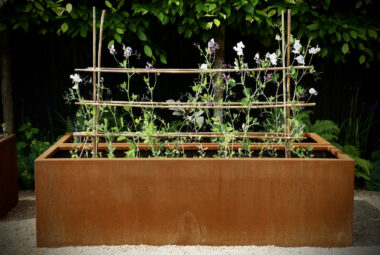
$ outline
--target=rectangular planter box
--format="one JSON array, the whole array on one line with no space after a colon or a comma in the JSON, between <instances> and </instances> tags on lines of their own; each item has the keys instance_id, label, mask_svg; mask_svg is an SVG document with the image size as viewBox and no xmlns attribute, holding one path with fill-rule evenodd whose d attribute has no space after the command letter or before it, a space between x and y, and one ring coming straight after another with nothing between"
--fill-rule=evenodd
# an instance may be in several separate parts
<instances>
[{"instance_id":1,"label":"rectangular planter box","mask_svg":"<svg viewBox=\"0 0 380 255\"><path fill-rule=\"evenodd\" d=\"M86 245L148 244L153 245L179 244L184 245L267 245L290 246L320 246L325 247L348 246L352 245L354 169L354 161L330 144L316 144L315 149L331 152L336 158L319 159L247 158L218 159L214 158L190 158L168 159L164 158L114 159L74 159L52 158L59 150L67 149L63 143L68 140L66 136L35 160L37 247L52 247Z\"/></svg>"},{"instance_id":2,"label":"rectangular planter box","mask_svg":"<svg viewBox=\"0 0 380 255\"><path fill-rule=\"evenodd\" d=\"M18 202L18 189L17 166L17 162L16 135L10 135L6 137L0 138L0 218L4 217Z\"/></svg>"}]
</instances>

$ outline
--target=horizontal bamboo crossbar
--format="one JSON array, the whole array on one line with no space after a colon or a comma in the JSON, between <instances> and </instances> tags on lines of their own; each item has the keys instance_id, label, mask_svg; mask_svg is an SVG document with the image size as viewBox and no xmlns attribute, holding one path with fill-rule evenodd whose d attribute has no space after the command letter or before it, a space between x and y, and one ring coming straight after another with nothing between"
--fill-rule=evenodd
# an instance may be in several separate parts
<instances>
[{"instance_id":1,"label":"horizontal bamboo crossbar","mask_svg":"<svg viewBox=\"0 0 380 255\"><path fill-rule=\"evenodd\" d=\"M315 106L315 103L295 103L283 104L281 101L281 104L267 105L240 105L224 105L190 105L186 104L178 105L180 104L170 105L165 105L153 103L141 104L136 104L128 102L120 103L112 103L112 101L95 103L91 101L81 101L74 104L78 105L111 106L123 107L144 108L164 108L170 109L168 108L189 109L260 109L269 108L300 107L304 107Z\"/></svg>"},{"instance_id":2,"label":"horizontal bamboo crossbar","mask_svg":"<svg viewBox=\"0 0 380 255\"><path fill-rule=\"evenodd\" d=\"M198 105L207 105L211 103L209 102L195 102L197 103L191 102L167 102L169 101L163 102L159 102L139 101L100 101L104 103L117 104L126 104L145 105L149 105L153 104L158 105L171 105L169 106L176 105L182 105L180 106L187 105L191 106ZM263 101L261 102L250 102L249 105L274 105L283 104L283 102L275 102L277 101L271 102ZM241 105L241 102L212 102L212 105L216 106L223 105ZM81 100L80 102L88 103L89 102L94 102L90 100ZM296 103L306 103L303 101L299 101Z\"/></svg>"},{"instance_id":3,"label":"horizontal bamboo crossbar","mask_svg":"<svg viewBox=\"0 0 380 255\"><path fill-rule=\"evenodd\" d=\"M114 73L152 73L181 74L179 73L186 74L209 73L227 73L240 72L263 71L273 71L290 70L291 67L277 67L255 68L229 69L174 69L160 68L156 69L134 68L104 68L106 67L98 68L89 67L87 68L78 68L74 71L81 72L91 72ZM294 69L311 69L313 66L293 66Z\"/></svg>"},{"instance_id":4,"label":"horizontal bamboo crossbar","mask_svg":"<svg viewBox=\"0 0 380 255\"><path fill-rule=\"evenodd\" d=\"M307 139L307 137L289 137L282 134L274 135L270 135L263 133L252 133L252 132L244 134L244 132L239 132L235 134L233 133L225 133L225 134L218 132L180 132L164 133L146 134L139 132L123 132L121 133L113 133L107 134L107 136L116 137L137 137L138 135L142 136L153 137L193 137L218 138L223 137L226 135L234 134L234 138L240 138L263 139L273 139L296 140L300 140ZM105 137L106 135L101 133L85 132L74 132L73 135L75 137Z\"/></svg>"}]
</instances>

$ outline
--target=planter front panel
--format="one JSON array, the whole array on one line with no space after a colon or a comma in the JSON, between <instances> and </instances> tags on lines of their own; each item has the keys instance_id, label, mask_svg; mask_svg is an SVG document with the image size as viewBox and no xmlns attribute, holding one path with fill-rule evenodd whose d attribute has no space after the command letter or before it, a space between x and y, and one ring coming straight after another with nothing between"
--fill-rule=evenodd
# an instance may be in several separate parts
<instances>
[{"instance_id":1,"label":"planter front panel","mask_svg":"<svg viewBox=\"0 0 380 255\"><path fill-rule=\"evenodd\" d=\"M167 244L200 245L268 245L291 246L348 246L352 244L354 168L353 160L329 159L78 159L39 159L35 163L37 235L37 246L52 247L79 245L104 245L137 244L163 245Z\"/></svg>"},{"instance_id":2,"label":"planter front panel","mask_svg":"<svg viewBox=\"0 0 380 255\"><path fill-rule=\"evenodd\" d=\"M17 160L16 138L15 134L7 136L7 137L0 139L0 219L4 216L17 204L18 198Z\"/></svg>"}]
</instances>

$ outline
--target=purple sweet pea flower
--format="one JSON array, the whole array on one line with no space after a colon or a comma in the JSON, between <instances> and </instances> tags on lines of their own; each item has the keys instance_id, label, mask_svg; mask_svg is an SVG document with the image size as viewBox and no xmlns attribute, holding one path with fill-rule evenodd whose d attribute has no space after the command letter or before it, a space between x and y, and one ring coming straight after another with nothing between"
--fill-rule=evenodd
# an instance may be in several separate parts
<instances>
[{"instance_id":1,"label":"purple sweet pea flower","mask_svg":"<svg viewBox=\"0 0 380 255\"><path fill-rule=\"evenodd\" d=\"M153 65L149 62L146 62L146 67L145 68L149 70L154 70L154 69Z\"/></svg>"},{"instance_id":2,"label":"purple sweet pea flower","mask_svg":"<svg viewBox=\"0 0 380 255\"><path fill-rule=\"evenodd\" d=\"M259 53L256 53L254 57L254 60L256 64L261 64L261 60L259 56Z\"/></svg>"},{"instance_id":3,"label":"purple sweet pea flower","mask_svg":"<svg viewBox=\"0 0 380 255\"><path fill-rule=\"evenodd\" d=\"M208 49L209 49L211 54L213 54L216 50L220 48L219 44L216 42L215 42L213 38L208 42Z\"/></svg>"},{"instance_id":4,"label":"purple sweet pea flower","mask_svg":"<svg viewBox=\"0 0 380 255\"><path fill-rule=\"evenodd\" d=\"M110 45L112 46L108 46L109 51L111 55L116 55L117 52L116 51L114 45Z\"/></svg>"},{"instance_id":5,"label":"purple sweet pea flower","mask_svg":"<svg viewBox=\"0 0 380 255\"><path fill-rule=\"evenodd\" d=\"M213 102L214 101L210 100L207 102L207 106L213 106Z\"/></svg>"},{"instance_id":6,"label":"purple sweet pea flower","mask_svg":"<svg viewBox=\"0 0 380 255\"><path fill-rule=\"evenodd\" d=\"M264 82L266 82L272 78L273 74L272 72L268 73L264 76Z\"/></svg>"},{"instance_id":7,"label":"purple sweet pea flower","mask_svg":"<svg viewBox=\"0 0 380 255\"><path fill-rule=\"evenodd\" d=\"M227 76L224 72L222 76L226 83L228 83L230 80L231 79L230 74L227 74Z\"/></svg>"},{"instance_id":8,"label":"purple sweet pea flower","mask_svg":"<svg viewBox=\"0 0 380 255\"><path fill-rule=\"evenodd\" d=\"M132 48L131 47L127 47L124 52L123 56L127 58L131 55L132 51Z\"/></svg>"}]
</instances>

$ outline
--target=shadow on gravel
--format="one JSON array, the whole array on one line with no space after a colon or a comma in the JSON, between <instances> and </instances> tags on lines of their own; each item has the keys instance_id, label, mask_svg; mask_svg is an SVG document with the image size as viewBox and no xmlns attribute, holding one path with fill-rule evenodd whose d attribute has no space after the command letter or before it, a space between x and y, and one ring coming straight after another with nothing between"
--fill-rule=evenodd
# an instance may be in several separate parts
<instances>
[{"instance_id":1,"label":"shadow on gravel","mask_svg":"<svg viewBox=\"0 0 380 255\"><path fill-rule=\"evenodd\" d=\"M353 246L373 246L380 245L380 211L378 210L368 202L363 200L354 200L354 219L353 242Z\"/></svg>"},{"instance_id":2,"label":"shadow on gravel","mask_svg":"<svg viewBox=\"0 0 380 255\"><path fill-rule=\"evenodd\" d=\"M27 199L23 200L19 200L17 204L5 217L0 220L0 222L8 221L23 220L28 219L35 218L35 200L30 199Z\"/></svg>"}]
</instances>

